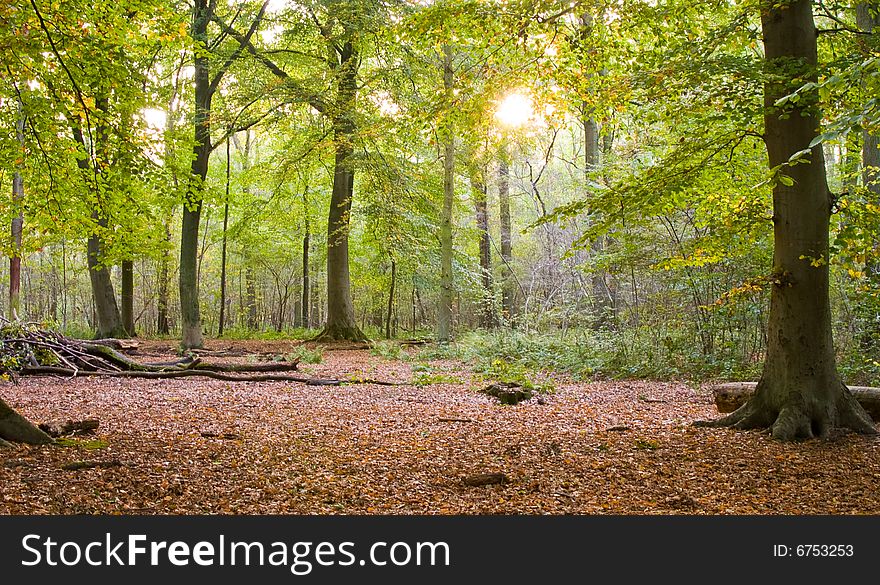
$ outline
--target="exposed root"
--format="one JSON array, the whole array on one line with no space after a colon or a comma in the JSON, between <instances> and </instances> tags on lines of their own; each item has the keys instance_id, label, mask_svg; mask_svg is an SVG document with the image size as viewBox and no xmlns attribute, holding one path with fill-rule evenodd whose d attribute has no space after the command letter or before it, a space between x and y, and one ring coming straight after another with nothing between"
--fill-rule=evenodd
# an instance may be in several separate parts
<instances>
[{"instance_id":1,"label":"exposed root","mask_svg":"<svg viewBox=\"0 0 880 585\"><path fill-rule=\"evenodd\" d=\"M730 427L742 430L749 430L762 428L766 428L769 424L768 418L763 411L750 401L726 416L716 420L700 421L696 421L692 424L697 427L718 428Z\"/></svg>"},{"instance_id":2,"label":"exposed root","mask_svg":"<svg viewBox=\"0 0 880 585\"><path fill-rule=\"evenodd\" d=\"M694 426L715 428L728 427L742 430L757 429L769 429L773 438L782 441L792 441L816 438L826 439L836 430L846 430L866 434L876 434L877 431L871 418L853 395L841 384L839 401L828 408L814 408L814 413L804 404L802 395L794 394L779 408L770 407L765 399L766 395L759 390L744 404L728 415L719 419L710 421L695 421Z\"/></svg>"},{"instance_id":3,"label":"exposed root","mask_svg":"<svg viewBox=\"0 0 880 585\"><path fill-rule=\"evenodd\" d=\"M364 342L370 341L363 332L355 325L348 327L335 325L325 327L318 335L310 340L316 342L330 342L341 341Z\"/></svg>"}]
</instances>

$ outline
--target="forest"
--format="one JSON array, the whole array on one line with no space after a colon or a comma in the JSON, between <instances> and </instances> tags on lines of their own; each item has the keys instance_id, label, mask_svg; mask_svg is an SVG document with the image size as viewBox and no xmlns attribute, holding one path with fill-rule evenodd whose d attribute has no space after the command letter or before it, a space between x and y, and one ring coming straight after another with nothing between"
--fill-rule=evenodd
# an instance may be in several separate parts
<instances>
[{"instance_id":1,"label":"forest","mask_svg":"<svg viewBox=\"0 0 880 585\"><path fill-rule=\"evenodd\" d=\"M843 514L880 512L874 481L880 474L876 421L880 403L880 2L856 0L119 0L11 0L0 5L0 194L2 313L0 317L0 513L295 514Z\"/></svg>"}]
</instances>

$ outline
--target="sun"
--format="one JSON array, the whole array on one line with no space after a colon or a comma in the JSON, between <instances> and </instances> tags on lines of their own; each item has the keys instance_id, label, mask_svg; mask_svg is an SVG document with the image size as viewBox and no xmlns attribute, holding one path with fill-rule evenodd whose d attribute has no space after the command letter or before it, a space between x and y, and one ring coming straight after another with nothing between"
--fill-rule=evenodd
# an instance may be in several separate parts
<instances>
[{"instance_id":1,"label":"sun","mask_svg":"<svg viewBox=\"0 0 880 585\"><path fill-rule=\"evenodd\" d=\"M513 92L509 94L499 103L495 112L495 117L502 125L513 128L522 126L528 122L534 115L533 104L531 97L522 93Z\"/></svg>"}]
</instances>

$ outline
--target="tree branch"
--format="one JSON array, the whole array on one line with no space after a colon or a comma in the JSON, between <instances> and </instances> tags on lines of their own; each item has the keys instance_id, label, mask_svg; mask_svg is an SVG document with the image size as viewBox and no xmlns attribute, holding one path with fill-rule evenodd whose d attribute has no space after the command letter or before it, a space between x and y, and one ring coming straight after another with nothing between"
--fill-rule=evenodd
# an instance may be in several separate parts
<instances>
[{"instance_id":1,"label":"tree branch","mask_svg":"<svg viewBox=\"0 0 880 585\"><path fill-rule=\"evenodd\" d=\"M249 39L233 28L225 23L220 17L212 14L212 20L216 23L242 46L246 50L255 58L271 71L274 75L284 81L285 85L297 94L298 101L307 103L316 110L323 114L327 114L329 110L328 106L320 96L307 90L291 78L290 75L262 53L251 43Z\"/></svg>"},{"instance_id":2,"label":"tree branch","mask_svg":"<svg viewBox=\"0 0 880 585\"><path fill-rule=\"evenodd\" d=\"M239 58L244 49L244 45L239 41L239 45L227 59L215 74L209 85L208 93L213 94L216 90L220 82L230 66L235 60ZM257 30L270 0L264 0L247 33L243 38L244 43L250 44L250 39ZM222 31L231 30L232 28Z\"/></svg>"}]
</instances>

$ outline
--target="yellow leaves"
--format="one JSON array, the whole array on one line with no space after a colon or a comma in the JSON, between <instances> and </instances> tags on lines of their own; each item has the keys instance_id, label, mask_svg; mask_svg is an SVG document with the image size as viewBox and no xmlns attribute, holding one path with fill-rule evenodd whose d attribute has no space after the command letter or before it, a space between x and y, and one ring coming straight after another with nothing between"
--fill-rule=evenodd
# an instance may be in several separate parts
<instances>
[{"instance_id":1,"label":"yellow leaves","mask_svg":"<svg viewBox=\"0 0 880 585\"><path fill-rule=\"evenodd\" d=\"M820 267L827 264L827 260L825 259L824 254L818 257L818 258L805 255L800 255L799 258L801 260L809 260L812 267Z\"/></svg>"},{"instance_id":2,"label":"yellow leaves","mask_svg":"<svg viewBox=\"0 0 880 585\"><path fill-rule=\"evenodd\" d=\"M847 271L850 277L857 279L863 278L866 275L863 271L850 268Z\"/></svg>"}]
</instances>

